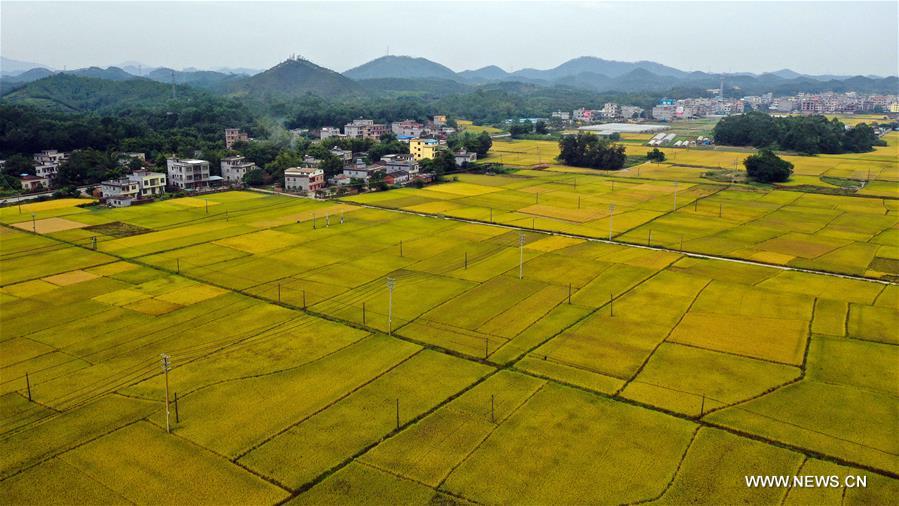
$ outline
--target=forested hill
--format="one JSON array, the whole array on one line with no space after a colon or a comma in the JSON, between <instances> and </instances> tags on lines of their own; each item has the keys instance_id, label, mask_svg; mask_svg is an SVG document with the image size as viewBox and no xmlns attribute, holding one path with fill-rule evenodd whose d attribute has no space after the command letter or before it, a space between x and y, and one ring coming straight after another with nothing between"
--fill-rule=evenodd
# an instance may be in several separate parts
<instances>
[{"instance_id":1,"label":"forested hill","mask_svg":"<svg viewBox=\"0 0 899 506\"><path fill-rule=\"evenodd\" d=\"M125 80L111 80L77 76L66 74L56 74L45 78L31 82L4 95L2 101L8 104L29 106L45 109L66 112L109 112L127 107L159 106L172 99L172 87L149 79L137 78ZM204 92L188 86L176 86L176 96L183 100L188 100L205 96Z\"/></svg>"}]
</instances>

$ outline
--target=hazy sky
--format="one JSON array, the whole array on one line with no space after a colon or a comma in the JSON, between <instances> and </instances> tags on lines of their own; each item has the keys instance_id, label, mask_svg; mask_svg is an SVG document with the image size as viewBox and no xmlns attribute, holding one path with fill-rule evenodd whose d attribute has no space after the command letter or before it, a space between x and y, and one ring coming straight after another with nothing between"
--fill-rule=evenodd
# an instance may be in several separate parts
<instances>
[{"instance_id":1,"label":"hazy sky","mask_svg":"<svg viewBox=\"0 0 899 506\"><path fill-rule=\"evenodd\" d=\"M623 61L652 60L686 70L763 72L787 68L809 74L896 74L899 57L899 2L577 2L326 2L18 2L0 1L0 53L7 58L37 62L54 68L115 65L131 60L154 66L214 68L219 67L268 68L294 53L340 72L387 53L427 57L458 71L496 64L508 70L553 67L572 57L587 55Z\"/></svg>"}]
</instances>

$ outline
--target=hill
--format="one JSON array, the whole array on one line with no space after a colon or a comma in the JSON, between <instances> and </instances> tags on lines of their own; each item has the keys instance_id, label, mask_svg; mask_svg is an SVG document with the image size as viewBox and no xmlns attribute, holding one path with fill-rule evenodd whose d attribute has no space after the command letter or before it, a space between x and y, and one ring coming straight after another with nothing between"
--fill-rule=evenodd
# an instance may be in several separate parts
<instances>
[{"instance_id":1,"label":"hill","mask_svg":"<svg viewBox=\"0 0 899 506\"><path fill-rule=\"evenodd\" d=\"M170 86L147 79L137 78L121 81L84 77L68 74L56 74L49 77L28 83L3 95L1 101L5 103L17 105L27 105L47 109L66 112L109 111L123 107L146 106L163 104L170 100L172 91ZM202 92L180 85L177 89L179 97L193 97Z\"/></svg>"},{"instance_id":2,"label":"hill","mask_svg":"<svg viewBox=\"0 0 899 506\"><path fill-rule=\"evenodd\" d=\"M287 97L296 97L310 94L328 98L362 94L363 90L356 82L336 72L317 65L307 60L297 59L289 59L263 72L250 77L237 79L227 86L227 92L237 96L264 97L268 96Z\"/></svg>"},{"instance_id":3,"label":"hill","mask_svg":"<svg viewBox=\"0 0 899 506\"><path fill-rule=\"evenodd\" d=\"M90 67L64 72L67 74L75 76L117 81L121 81L135 79L134 75L130 74L122 69L117 67L99 68L101 67Z\"/></svg>"},{"instance_id":4,"label":"hill","mask_svg":"<svg viewBox=\"0 0 899 506\"><path fill-rule=\"evenodd\" d=\"M424 58L417 57L388 55L376 59L344 72L343 75L355 80L366 79L392 78L415 79L456 79L456 73L442 65Z\"/></svg>"},{"instance_id":5,"label":"hill","mask_svg":"<svg viewBox=\"0 0 899 506\"><path fill-rule=\"evenodd\" d=\"M374 96L441 96L468 92L472 90L472 86L454 80L440 79L412 79L390 78L382 78L380 79L365 79L356 81L365 91Z\"/></svg>"},{"instance_id":6,"label":"hill","mask_svg":"<svg viewBox=\"0 0 899 506\"><path fill-rule=\"evenodd\" d=\"M183 84L214 91L224 91L228 83L242 79L244 76L235 74L204 70L188 71L176 71L169 68L162 67L152 71L146 75L147 78L162 83L171 84L174 72L174 82L177 84Z\"/></svg>"},{"instance_id":7,"label":"hill","mask_svg":"<svg viewBox=\"0 0 899 506\"><path fill-rule=\"evenodd\" d=\"M603 75L613 78L618 77L639 69L648 71L656 75L678 77L684 77L687 73L683 71L654 62L647 61L629 62L612 61L590 56L584 56L567 61L554 68L545 70L531 69L522 69L511 74L512 77L522 77L530 79L540 79L554 81L559 79L584 73L589 73Z\"/></svg>"},{"instance_id":8,"label":"hill","mask_svg":"<svg viewBox=\"0 0 899 506\"><path fill-rule=\"evenodd\" d=\"M471 82L486 82L506 80L510 79L510 74L501 68L495 65L490 65L474 70L468 70L457 73L457 76L462 79Z\"/></svg>"}]
</instances>

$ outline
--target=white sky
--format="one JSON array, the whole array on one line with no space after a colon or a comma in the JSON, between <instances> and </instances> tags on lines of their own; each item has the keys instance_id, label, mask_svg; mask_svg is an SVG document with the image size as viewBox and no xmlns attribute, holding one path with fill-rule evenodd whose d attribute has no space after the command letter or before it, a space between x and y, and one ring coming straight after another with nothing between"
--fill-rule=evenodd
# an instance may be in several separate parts
<instances>
[{"instance_id":1,"label":"white sky","mask_svg":"<svg viewBox=\"0 0 899 506\"><path fill-rule=\"evenodd\" d=\"M721 72L762 72L788 68L808 74L863 74L896 75L899 56L899 5L898 1L868 2L460 2L206 2L0 2L0 53L7 58L35 62L56 68L113 65L132 60L154 66L213 68L218 67L268 68L294 53L340 72L387 53L423 56L458 71L496 64L510 71L526 67L551 68L573 57L587 55L622 61L650 60L686 70Z\"/></svg>"}]
</instances>

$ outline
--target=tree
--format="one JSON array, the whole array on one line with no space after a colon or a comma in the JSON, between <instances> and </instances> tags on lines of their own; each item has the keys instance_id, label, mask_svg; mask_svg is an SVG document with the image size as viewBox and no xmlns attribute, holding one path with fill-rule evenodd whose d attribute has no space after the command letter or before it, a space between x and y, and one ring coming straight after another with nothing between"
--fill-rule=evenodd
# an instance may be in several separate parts
<instances>
[{"instance_id":1,"label":"tree","mask_svg":"<svg viewBox=\"0 0 899 506\"><path fill-rule=\"evenodd\" d=\"M748 176L754 180L765 183L787 181L793 172L793 164L780 158L771 149L764 149L755 154L747 157L744 161Z\"/></svg>"},{"instance_id":2,"label":"tree","mask_svg":"<svg viewBox=\"0 0 899 506\"><path fill-rule=\"evenodd\" d=\"M23 174L34 175L35 173L33 158L25 155L16 154L7 158L3 171L5 175L17 177Z\"/></svg>"},{"instance_id":3,"label":"tree","mask_svg":"<svg viewBox=\"0 0 899 506\"><path fill-rule=\"evenodd\" d=\"M90 149L86 149L73 152L67 160L62 163L55 179L56 183L61 186L87 184L95 184L105 180L121 177L123 173L122 167L118 165L116 157L111 153Z\"/></svg>"},{"instance_id":4,"label":"tree","mask_svg":"<svg viewBox=\"0 0 899 506\"><path fill-rule=\"evenodd\" d=\"M659 163L663 162L666 158L665 153L657 148L653 148L651 151L647 152L646 158L652 162Z\"/></svg>"},{"instance_id":5,"label":"tree","mask_svg":"<svg viewBox=\"0 0 899 506\"><path fill-rule=\"evenodd\" d=\"M265 182L264 173L262 169L257 168L248 171L244 174L243 178L243 182L249 186L262 186Z\"/></svg>"},{"instance_id":6,"label":"tree","mask_svg":"<svg viewBox=\"0 0 899 506\"><path fill-rule=\"evenodd\" d=\"M143 164L141 160L138 158L131 158L128 163L128 167L130 171L134 171L139 170L143 168Z\"/></svg>"},{"instance_id":7,"label":"tree","mask_svg":"<svg viewBox=\"0 0 899 506\"><path fill-rule=\"evenodd\" d=\"M524 120L526 121L516 123L510 126L509 131L512 137L517 138L529 134L533 132L533 125L529 120Z\"/></svg>"},{"instance_id":8,"label":"tree","mask_svg":"<svg viewBox=\"0 0 899 506\"><path fill-rule=\"evenodd\" d=\"M611 170L621 169L626 161L625 146L617 145L607 139L603 139L593 134L581 133L580 134L563 136L559 141L560 153L559 159L568 165Z\"/></svg>"},{"instance_id":9,"label":"tree","mask_svg":"<svg viewBox=\"0 0 899 506\"><path fill-rule=\"evenodd\" d=\"M543 135L548 134L548 130L547 125L545 121L540 120L535 123L534 128L534 132L537 134Z\"/></svg>"}]
</instances>

